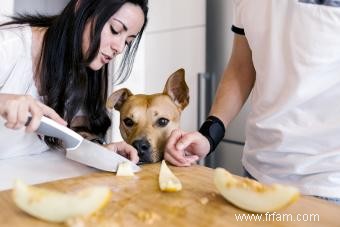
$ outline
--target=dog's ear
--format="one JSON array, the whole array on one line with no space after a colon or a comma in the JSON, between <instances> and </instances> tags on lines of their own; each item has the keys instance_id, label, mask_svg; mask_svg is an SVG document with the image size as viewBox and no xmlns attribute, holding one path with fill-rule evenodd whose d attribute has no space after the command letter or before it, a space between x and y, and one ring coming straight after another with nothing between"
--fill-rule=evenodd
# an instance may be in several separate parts
<instances>
[{"instance_id":1,"label":"dog's ear","mask_svg":"<svg viewBox=\"0 0 340 227\"><path fill-rule=\"evenodd\" d=\"M163 94L168 95L173 100L175 104L183 110L188 104L189 102L189 89L185 81L185 73L184 69L181 68L172 74L168 79L166 83L165 87L163 91Z\"/></svg>"},{"instance_id":2,"label":"dog's ear","mask_svg":"<svg viewBox=\"0 0 340 227\"><path fill-rule=\"evenodd\" d=\"M114 108L119 111L122 106L126 100L129 96L133 95L130 90L126 88L122 88L114 92L109 96L106 104L107 108L113 109Z\"/></svg>"}]
</instances>

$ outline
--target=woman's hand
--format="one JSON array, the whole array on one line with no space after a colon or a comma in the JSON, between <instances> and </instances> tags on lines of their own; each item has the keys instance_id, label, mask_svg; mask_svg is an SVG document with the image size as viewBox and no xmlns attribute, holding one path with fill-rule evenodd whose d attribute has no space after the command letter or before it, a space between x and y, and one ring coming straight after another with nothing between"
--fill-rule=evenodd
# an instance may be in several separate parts
<instances>
[{"instance_id":1,"label":"woman's hand","mask_svg":"<svg viewBox=\"0 0 340 227\"><path fill-rule=\"evenodd\" d=\"M168 161L172 164L178 166L189 166L195 163L199 160L205 157L208 153L210 149L210 144L208 140L200 133L196 131L194 132L184 132L179 129L175 129L171 134L168 140L165 148L164 159Z\"/></svg>"},{"instance_id":2,"label":"woman's hand","mask_svg":"<svg viewBox=\"0 0 340 227\"><path fill-rule=\"evenodd\" d=\"M36 130L39 126L41 118L43 115L48 117L63 125L67 125L67 123L51 108L36 100L32 96L26 95L4 94L0 94L0 114L5 120L5 127L12 129L19 129L25 126L29 116L32 116L30 123L26 127L26 132L32 132Z\"/></svg>"},{"instance_id":3,"label":"woman's hand","mask_svg":"<svg viewBox=\"0 0 340 227\"><path fill-rule=\"evenodd\" d=\"M123 141L119 142L116 142L104 145L105 147L125 157L131 161L135 163L138 163L139 159L137 150L132 146Z\"/></svg>"}]
</instances>

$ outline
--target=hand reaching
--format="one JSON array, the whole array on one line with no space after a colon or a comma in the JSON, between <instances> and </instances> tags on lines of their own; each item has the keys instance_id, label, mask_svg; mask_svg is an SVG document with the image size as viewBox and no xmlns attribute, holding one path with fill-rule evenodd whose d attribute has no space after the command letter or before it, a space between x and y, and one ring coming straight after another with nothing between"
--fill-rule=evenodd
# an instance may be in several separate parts
<instances>
[{"instance_id":1,"label":"hand reaching","mask_svg":"<svg viewBox=\"0 0 340 227\"><path fill-rule=\"evenodd\" d=\"M204 136L198 132L184 132L179 129L175 129L171 134L169 138L165 148L164 159L177 166L189 166L195 163L199 160L205 157L208 153L210 149L210 145L208 140Z\"/></svg>"},{"instance_id":2,"label":"hand reaching","mask_svg":"<svg viewBox=\"0 0 340 227\"><path fill-rule=\"evenodd\" d=\"M40 124L40 120L43 115L48 117L63 125L67 125L67 123L51 108L36 100L32 96L26 95L4 94L0 94L0 114L5 120L5 127L12 129L19 129L25 126L29 116L33 117L32 118L26 129L27 132L32 132L36 130Z\"/></svg>"},{"instance_id":3,"label":"hand reaching","mask_svg":"<svg viewBox=\"0 0 340 227\"><path fill-rule=\"evenodd\" d=\"M117 142L104 145L107 148L125 157L131 161L135 163L138 163L139 159L137 150L132 146L123 141L119 142Z\"/></svg>"}]
</instances>

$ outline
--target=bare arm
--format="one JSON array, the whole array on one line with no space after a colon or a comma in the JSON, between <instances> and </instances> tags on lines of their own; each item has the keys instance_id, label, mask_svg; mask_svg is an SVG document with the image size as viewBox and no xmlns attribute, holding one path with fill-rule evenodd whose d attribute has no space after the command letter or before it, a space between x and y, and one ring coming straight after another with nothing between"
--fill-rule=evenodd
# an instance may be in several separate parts
<instances>
[{"instance_id":1,"label":"bare arm","mask_svg":"<svg viewBox=\"0 0 340 227\"><path fill-rule=\"evenodd\" d=\"M223 121L224 125L228 125L231 120L236 116L247 99L254 85L256 75L252 60L251 51L245 36L235 35L232 54L218 88L215 99L210 114L218 117ZM204 158L208 153L210 149L210 144L207 138L198 132L185 132L179 129L172 132L165 148L164 158L174 165L179 166L189 166L198 160Z\"/></svg>"},{"instance_id":2,"label":"bare arm","mask_svg":"<svg viewBox=\"0 0 340 227\"><path fill-rule=\"evenodd\" d=\"M216 97L214 101L211 109L210 114L216 116L222 120L225 125L228 125L229 123L238 113L247 99L253 87L255 81L256 75L252 60L252 53L245 36L235 34L234 38L232 54L228 64L225 70L220 82L216 93Z\"/></svg>"}]
</instances>

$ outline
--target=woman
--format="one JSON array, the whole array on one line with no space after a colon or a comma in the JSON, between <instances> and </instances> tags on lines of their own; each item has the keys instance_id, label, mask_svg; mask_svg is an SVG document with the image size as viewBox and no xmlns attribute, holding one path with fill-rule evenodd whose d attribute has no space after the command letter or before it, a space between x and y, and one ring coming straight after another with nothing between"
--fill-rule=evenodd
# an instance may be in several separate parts
<instances>
[{"instance_id":1,"label":"woman","mask_svg":"<svg viewBox=\"0 0 340 227\"><path fill-rule=\"evenodd\" d=\"M27 133L35 131L39 125L40 118L44 115L60 123L82 131L81 135L90 135L89 139L101 141L111 123L105 107L108 84L108 64L115 56L124 52L117 80L122 81L129 75L137 48L147 22L148 0L71 0L60 15L51 17L39 15L35 16L27 15L13 18L13 21L0 25L0 113L4 121L0 128L0 159L23 155L40 153L48 149L47 145L53 148L61 148L61 141L50 137L44 137L45 144L35 133ZM133 161L138 163L138 157L135 149L123 142L105 145L110 149L115 150ZM33 117L29 124L25 127L29 115ZM26 134L23 130L11 130L26 128Z\"/></svg>"}]
</instances>

